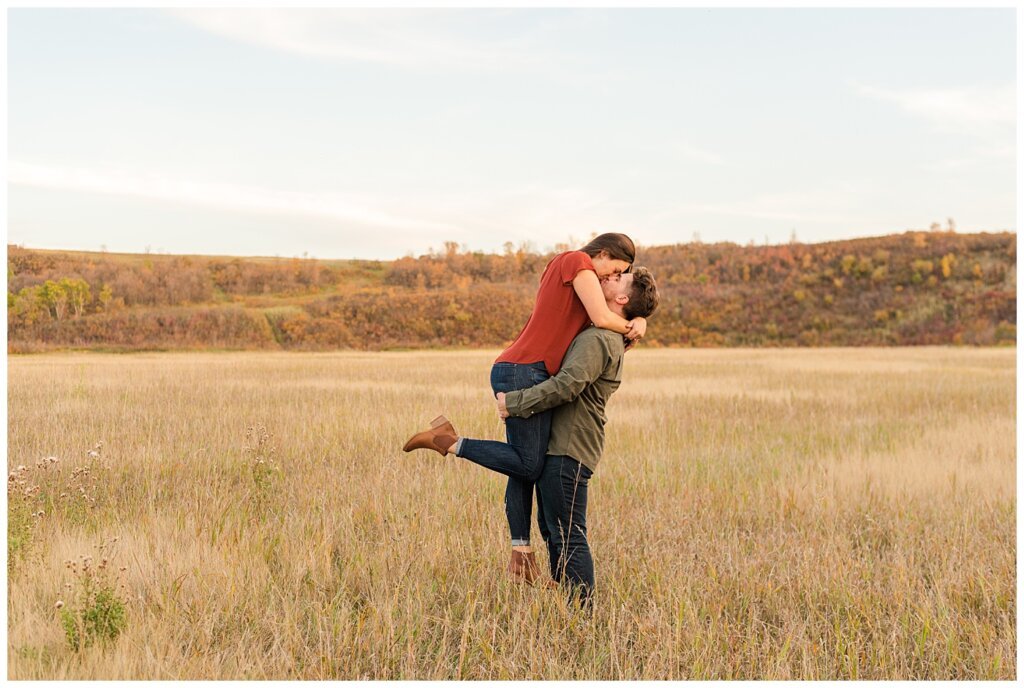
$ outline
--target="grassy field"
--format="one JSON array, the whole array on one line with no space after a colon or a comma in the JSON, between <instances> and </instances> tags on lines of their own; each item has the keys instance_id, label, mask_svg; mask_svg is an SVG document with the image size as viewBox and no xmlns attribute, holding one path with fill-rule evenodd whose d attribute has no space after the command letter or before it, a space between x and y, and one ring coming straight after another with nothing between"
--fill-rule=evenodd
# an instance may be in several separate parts
<instances>
[{"instance_id":1,"label":"grassy field","mask_svg":"<svg viewBox=\"0 0 1024 688\"><path fill-rule=\"evenodd\" d=\"M501 437L487 383L493 352L337 353L71 354L9 357L9 521L8 662L10 679L374 678L438 679L1015 678L1015 349L906 349L642 350L628 354L624 385L610 402L606 454L590 485L588 522L597 575L597 606L592 620L572 614L557 591L517 587L503 577L508 555L502 477L459 459L399 451L406 437L443 411L466 436Z\"/></svg>"}]
</instances>

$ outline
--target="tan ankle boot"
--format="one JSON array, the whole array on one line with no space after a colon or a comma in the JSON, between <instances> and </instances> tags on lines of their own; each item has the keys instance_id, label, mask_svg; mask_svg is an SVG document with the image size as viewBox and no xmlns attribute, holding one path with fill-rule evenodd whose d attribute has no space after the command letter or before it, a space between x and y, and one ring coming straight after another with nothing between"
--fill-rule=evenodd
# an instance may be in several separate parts
<instances>
[{"instance_id":1,"label":"tan ankle boot","mask_svg":"<svg viewBox=\"0 0 1024 688\"><path fill-rule=\"evenodd\" d=\"M429 429L418 433L411 437L402 448L405 453L420 448L431 449L438 452L443 456L447 456L447 450L457 441L457 433L449 421L442 415L433 420Z\"/></svg>"}]
</instances>

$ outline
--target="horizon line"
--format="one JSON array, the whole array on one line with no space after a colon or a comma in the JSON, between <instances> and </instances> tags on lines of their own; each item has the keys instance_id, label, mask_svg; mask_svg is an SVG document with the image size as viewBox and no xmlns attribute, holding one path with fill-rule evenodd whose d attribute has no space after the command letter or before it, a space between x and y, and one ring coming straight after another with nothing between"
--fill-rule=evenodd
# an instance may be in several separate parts
<instances>
[{"instance_id":1,"label":"horizon line","mask_svg":"<svg viewBox=\"0 0 1024 688\"><path fill-rule=\"evenodd\" d=\"M390 262L410 257L419 258L432 255L435 250L417 255L409 254L392 258L328 257L309 255L307 251L302 255L269 255L204 253L172 253L160 249L143 251L113 251L105 249L53 248L7 242L5 250L9 252L12 247L22 250L62 253L82 253L113 256L149 256L203 258L240 258L270 260L310 260L333 261ZM867 241L911 234L959 235L966 236L990 234L1016 234L1016 229L1004 229L981 231L960 231L943 228L939 230L907 228L901 231L885 234L814 242L794 241L755 243L753 239L744 244L731 241L687 241L668 244L636 244L638 249L654 249L670 246L682 246L695 245L702 246L731 245L740 248L758 248L788 246L814 246L848 242ZM530 254L543 255L561 251L556 245L543 249L528 245L533 242L520 242L518 249L525 243ZM459 244L459 254L503 255L497 251L475 250L463 244Z\"/></svg>"}]
</instances>

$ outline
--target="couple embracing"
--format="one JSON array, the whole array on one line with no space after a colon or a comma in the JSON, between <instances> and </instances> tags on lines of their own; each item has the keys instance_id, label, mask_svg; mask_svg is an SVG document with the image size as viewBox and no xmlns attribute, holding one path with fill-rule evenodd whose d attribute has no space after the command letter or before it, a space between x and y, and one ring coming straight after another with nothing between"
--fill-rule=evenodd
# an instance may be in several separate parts
<instances>
[{"instance_id":1,"label":"couple embracing","mask_svg":"<svg viewBox=\"0 0 1024 688\"><path fill-rule=\"evenodd\" d=\"M653 277L646 268L634 267L635 246L627 235L612 233L597 236L580 250L557 254L544 269L531 318L511 345L496 359L490 376L500 416L505 420L507 442L462 438L444 416L436 418L428 429L413 436L403 447L406 452L421 448L458 456L509 477L504 501L512 548L508 571L514 580L555 587L560 582L568 585L571 597L584 606L589 606L594 586L593 562L586 536L587 484L603 452L606 401L620 385L624 354L646 333L646 319L658 305L658 291ZM530 526L534 489L537 496L538 526L548 549L551 579L543 577L530 544Z\"/></svg>"}]
</instances>

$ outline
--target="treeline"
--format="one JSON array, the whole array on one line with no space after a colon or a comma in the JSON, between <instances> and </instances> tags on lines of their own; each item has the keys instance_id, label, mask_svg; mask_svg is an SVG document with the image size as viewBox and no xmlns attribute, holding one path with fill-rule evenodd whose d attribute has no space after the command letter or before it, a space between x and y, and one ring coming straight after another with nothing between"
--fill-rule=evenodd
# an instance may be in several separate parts
<instances>
[{"instance_id":1,"label":"treeline","mask_svg":"<svg viewBox=\"0 0 1024 688\"><path fill-rule=\"evenodd\" d=\"M296 296L331 290L342 280L364 273L378 275L383 266L377 261L323 261L296 258L258 259L47 251L33 250L8 244L8 300L34 288L66 278L77 278L86 282L95 296L86 307L90 313L126 306L169 306L205 303L255 295ZM106 304L99 297L105 288L113 295Z\"/></svg>"},{"instance_id":2,"label":"treeline","mask_svg":"<svg viewBox=\"0 0 1024 688\"><path fill-rule=\"evenodd\" d=\"M660 311L654 327L659 335L666 329L674 337L668 342L704 346L837 346L952 344L990 345L1015 342L1016 298L1016 234L957 234L953 232L909 232L899 235L807 245L803 244L743 248L728 244L692 245L648 248L640 259L656 273L668 308Z\"/></svg>"},{"instance_id":3,"label":"treeline","mask_svg":"<svg viewBox=\"0 0 1024 688\"><path fill-rule=\"evenodd\" d=\"M529 316L538 277L551 256L508 244L502 254L468 253L449 241L440 252L388 262L293 259L229 259L208 257L57 252L8 247L8 349L13 352L68 347L132 349L198 348L371 349L442 346L500 347L512 339ZM828 346L1016 343L1016 235L1011 233L973 234L933 231L827 243L768 246L692 243L639 249L638 262L653 269L662 291L662 305L650 324L646 343L656 346Z\"/></svg>"}]
</instances>

